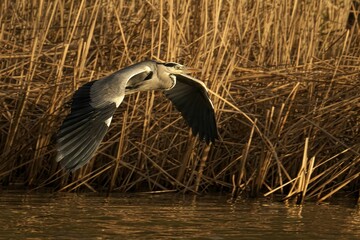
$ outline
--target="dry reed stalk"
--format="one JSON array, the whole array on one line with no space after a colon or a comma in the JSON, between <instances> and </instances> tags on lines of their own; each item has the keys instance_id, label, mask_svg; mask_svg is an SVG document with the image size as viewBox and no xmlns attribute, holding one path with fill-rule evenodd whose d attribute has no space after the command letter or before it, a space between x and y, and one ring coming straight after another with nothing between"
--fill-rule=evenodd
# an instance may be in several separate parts
<instances>
[{"instance_id":1,"label":"dry reed stalk","mask_svg":"<svg viewBox=\"0 0 360 240\"><path fill-rule=\"evenodd\" d=\"M198 192L201 181L203 176L203 172L206 165L206 161L208 157L211 146L211 144L207 146L206 146L200 160L199 169L197 175L197 177L195 183L194 191L197 192Z\"/></svg>"},{"instance_id":2,"label":"dry reed stalk","mask_svg":"<svg viewBox=\"0 0 360 240\"><path fill-rule=\"evenodd\" d=\"M296 203L301 205L304 201L307 191L308 186L310 182L312 172L313 172L314 163L315 161L315 157L312 157L308 163L308 154L309 140L307 137L305 140L304 149L301 168L299 170L297 177L287 183L291 183L294 182L290 191L284 199L288 199L294 196L296 196Z\"/></svg>"},{"instance_id":3,"label":"dry reed stalk","mask_svg":"<svg viewBox=\"0 0 360 240\"><path fill-rule=\"evenodd\" d=\"M125 110L123 119L124 123L123 122L122 127L119 141L119 145L117 149L117 156L115 159L115 166L114 170L109 187L108 193L110 193L113 189L115 185L115 182L118 176L119 172L121 158L125 148L124 144L125 138L125 137L127 134L126 128L127 116L127 110L126 112Z\"/></svg>"},{"instance_id":4,"label":"dry reed stalk","mask_svg":"<svg viewBox=\"0 0 360 240\"><path fill-rule=\"evenodd\" d=\"M352 1L340 0L331 5L325 0L302 3L298 1L187 1L157 0L125 2L91 0L85 1L5 0L0 3L0 178L3 185L17 184L52 187L64 191L86 190L131 191L183 190L187 191L232 190L235 185L240 191L236 195L243 193L254 195L280 193L285 195L302 191L302 201L309 199L326 200L335 194L347 190L354 192L359 191L360 154L359 125L360 99L359 90L360 52L359 25L346 26ZM54 161L54 135L68 110L65 106L75 89L84 83L101 77L130 64L149 58L166 61L176 61L202 69L197 78L204 80L209 87L217 114L220 138L209 150L190 134L181 117L160 93L140 93L126 98L115 115L110 130L93 161L75 174L65 174ZM304 139L308 139L305 153L314 158L304 160Z\"/></svg>"}]
</instances>

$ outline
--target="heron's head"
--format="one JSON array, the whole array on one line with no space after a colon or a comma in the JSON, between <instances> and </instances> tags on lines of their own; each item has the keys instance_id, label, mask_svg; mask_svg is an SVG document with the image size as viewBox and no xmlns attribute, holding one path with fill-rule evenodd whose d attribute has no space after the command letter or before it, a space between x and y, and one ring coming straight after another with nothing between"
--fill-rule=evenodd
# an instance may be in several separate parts
<instances>
[{"instance_id":1,"label":"heron's head","mask_svg":"<svg viewBox=\"0 0 360 240\"><path fill-rule=\"evenodd\" d=\"M172 62L167 62L165 63L157 63L158 75L159 79L162 80L165 89L169 89L173 87L176 83L176 75L179 74L184 74L199 71L196 69L185 67L185 66L178 63Z\"/></svg>"},{"instance_id":2,"label":"heron's head","mask_svg":"<svg viewBox=\"0 0 360 240\"><path fill-rule=\"evenodd\" d=\"M172 62L167 62L165 63L157 63L159 72L160 71L169 74L184 74L198 71L198 69L197 69L186 67L185 66L178 63Z\"/></svg>"}]
</instances>

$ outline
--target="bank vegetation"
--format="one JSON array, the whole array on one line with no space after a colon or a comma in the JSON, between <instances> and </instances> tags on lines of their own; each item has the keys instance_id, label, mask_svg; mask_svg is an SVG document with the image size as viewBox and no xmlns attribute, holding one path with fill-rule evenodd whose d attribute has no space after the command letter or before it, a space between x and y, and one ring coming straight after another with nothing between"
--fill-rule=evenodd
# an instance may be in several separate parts
<instances>
[{"instance_id":1,"label":"bank vegetation","mask_svg":"<svg viewBox=\"0 0 360 240\"><path fill-rule=\"evenodd\" d=\"M240 0L190 1L155 0L135 1L91 0L85 1L5 0L0 3L0 180L3 188L18 186L34 190L48 188L58 191L89 191L128 192L141 191L228 192L234 197L279 196L283 199L295 199L300 203L306 200L324 201L335 195L358 197L360 184L360 35L356 12L349 16L350 11L356 11L356 1L341 0L325 1ZM202 70L195 77L204 81L209 88L216 112L220 139L210 146L192 137L191 132L179 114L161 92L140 93L126 97L116 113L109 131L96 155L88 165L71 174L63 171L54 160L55 148L54 135L68 111L68 104L74 91L84 83L100 78L124 67L146 59L179 62Z\"/></svg>"}]
</instances>

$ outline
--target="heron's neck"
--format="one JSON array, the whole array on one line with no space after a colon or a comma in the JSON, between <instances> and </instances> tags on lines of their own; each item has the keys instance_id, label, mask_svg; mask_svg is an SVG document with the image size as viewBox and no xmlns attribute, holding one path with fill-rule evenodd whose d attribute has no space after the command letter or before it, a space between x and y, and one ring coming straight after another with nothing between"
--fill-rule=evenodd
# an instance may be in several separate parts
<instances>
[{"instance_id":1,"label":"heron's neck","mask_svg":"<svg viewBox=\"0 0 360 240\"><path fill-rule=\"evenodd\" d=\"M173 75L162 71L158 71L158 78L159 84L161 89L170 89L175 85L176 81L176 77Z\"/></svg>"}]
</instances>

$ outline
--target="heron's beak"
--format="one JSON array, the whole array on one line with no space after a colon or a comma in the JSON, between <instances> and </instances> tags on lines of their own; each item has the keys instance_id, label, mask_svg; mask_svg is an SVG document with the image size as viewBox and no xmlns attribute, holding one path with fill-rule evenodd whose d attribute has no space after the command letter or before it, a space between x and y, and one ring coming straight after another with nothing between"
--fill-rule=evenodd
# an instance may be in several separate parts
<instances>
[{"instance_id":1,"label":"heron's beak","mask_svg":"<svg viewBox=\"0 0 360 240\"><path fill-rule=\"evenodd\" d=\"M187 73L189 73L200 72L201 70L196 68L192 68L186 67L184 71Z\"/></svg>"}]
</instances>

